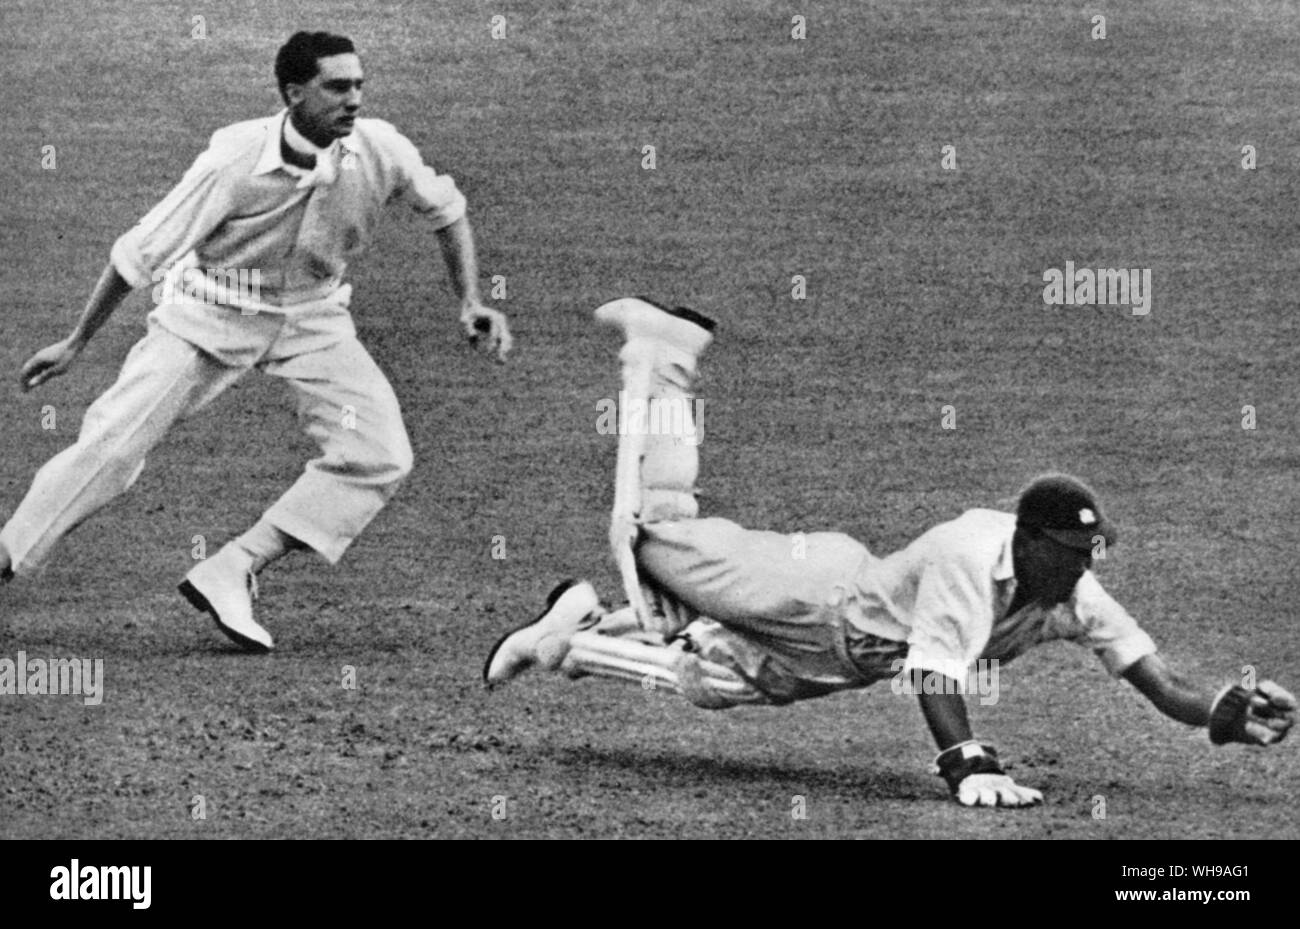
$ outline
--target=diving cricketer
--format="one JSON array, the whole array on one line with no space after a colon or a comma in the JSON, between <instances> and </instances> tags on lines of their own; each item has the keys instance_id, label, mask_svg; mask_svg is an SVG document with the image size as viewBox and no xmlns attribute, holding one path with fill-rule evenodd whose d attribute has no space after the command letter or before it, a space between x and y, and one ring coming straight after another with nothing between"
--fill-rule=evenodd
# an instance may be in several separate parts
<instances>
[{"instance_id":1,"label":"diving cricketer","mask_svg":"<svg viewBox=\"0 0 1300 929\"><path fill-rule=\"evenodd\" d=\"M697 516L698 436L687 442L643 416L621 431L610 543L621 566L630 606L607 612L590 583L567 581L553 590L539 619L502 637L489 655L482 674L492 688L536 667L576 677L598 675L663 685L702 707L718 709L743 703L780 705L891 679L896 692L915 693L938 748L935 769L963 805L1022 806L1042 802L1040 791L1016 783L1003 771L995 748L974 738L963 699L971 669L1012 660L1036 644L1061 638L1093 650L1110 674L1128 680L1165 715L1192 726L1207 726L1211 742L1268 745L1283 739L1295 720L1295 697L1271 681L1213 691L1173 671L1135 620L1104 590L1091 569L1094 557L1112 547L1117 537L1094 492L1075 478L1058 474L1039 476L1020 494L1015 514L978 508L930 529L902 550L881 558L847 535L829 532L793 536L746 529L724 519ZM669 404L677 421L693 409L697 359L712 340L712 321L688 309L668 310L641 298L624 298L599 307L596 318L619 329L626 340L621 352L625 404L638 411Z\"/></svg>"},{"instance_id":2,"label":"diving cricketer","mask_svg":"<svg viewBox=\"0 0 1300 929\"><path fill-rule=\"evenodd\" d=\"M279 49L273 70L285 108L276 114L220 128L175 188L112 246L110 259L71 335L31 356L21 371L25 391L65 372L131 290L155 284L146 335L130 351L116 383L88 408L77 442L40 468L27 495L0 532L0 576L27 575L42 566L61 537L128 489L140 475L149 453L176 421L199 411L252 369L282 379L296 397L300 428L318 444L321 454L254 526L191 570L179 589L193 606L212 615L226 636L250 651L270 651L273 636L255 620L256 576L292 549L311 549L335 564L412 470L412 452L396 395L357 337L350 310L349 264L367 249L384 206L400 200L426 216L437 237L468 338L504 360L513 343L505 315L481 305L467 202L450 176L437 174L408 139L383 120L361 118L363 70L351 40L324 32L297 32Z\"/></svg>"}]
</instances>

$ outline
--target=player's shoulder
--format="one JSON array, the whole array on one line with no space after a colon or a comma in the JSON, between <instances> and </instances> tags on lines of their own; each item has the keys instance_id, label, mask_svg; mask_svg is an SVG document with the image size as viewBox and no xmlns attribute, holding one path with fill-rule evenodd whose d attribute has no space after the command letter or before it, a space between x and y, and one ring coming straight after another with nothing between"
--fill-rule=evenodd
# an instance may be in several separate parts
<instances>
[{"instance_id":1,"label":"player's shoulder","mask_svg":"<svg viewBox=\"0 0 1300 929\"><path fill-rule=\"evenodd\" d=\"M985 545L995 547L1001 546L1015 530L1016 517L1012 513L982 508L972 508L952 519L934 526L925 534L931 538L964 542L978 547Z\"/></svg>"},{"instance_id":2,"label":"player's shoulder","mask_svg":"<svg viewBox=\"0 0 1300 929\"><path fill-rule=\"evenodd\" d=\"M357 118L353 131L355 141L375 147L383 151L390 152L398 148L414 147L410 140L391 122L378 118Z\"/></svg>"},{"instance_id":3,"label":"player's shoulder","mask_svg":"<svg viewBox=\"0 0 1300 929\"><path fill-rule=\"evenodd\" d=\"M248 157L256 158L261 152L269 134L278 128L280 115L236 122L219 128L212 133L205 157L217 164L229 164Z\"/></svg>"},{"instance_id":4,"label":"player's shoulder","mask_svg":"<svg viewBox=\"0 0 1300 929\"><path fill-rule=\"evenodd\" d=\"M969 509L953 519L937 524L915 541L926 550L929 561L961 562L990 567L997 563L1015 530L1015 514L989 509Z\"/></svg>"},{"instance_id":5,"label":"player's shoulder","mask_svg":"<svg viewBox=\"0 0 1300 929\"><path fill-rule=\"evenodd\" d=\"M1015 514L1008 512L986 508L973 508L965 511L959 516L949 521L949 525L955 525L969 531L982 530L990 532L1001 532L1014 530L1016 519Z\"/></svg>"},{"instance_id":6,"label":"player's shoulder","mask_svg":"<svg viewBox=\"0 0 1300 929\"><path fill-rule=\"evenodd\" d=\"M263 140L273 125L277 125L282 116L278 115L268 116L245 120L223 126L215 130L212 136L213 144L231 145L250 142L256 140Z\"/></svg>"}]
</instances>

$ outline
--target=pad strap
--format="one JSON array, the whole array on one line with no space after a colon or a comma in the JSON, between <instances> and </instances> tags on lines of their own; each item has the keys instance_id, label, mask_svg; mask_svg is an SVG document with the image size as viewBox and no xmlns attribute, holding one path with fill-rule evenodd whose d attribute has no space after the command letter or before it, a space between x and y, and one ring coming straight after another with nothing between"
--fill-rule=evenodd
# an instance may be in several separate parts
<instances>
[{"instance_id":1,"label":"pad strap","mask_svg":"<svg viewBox=\"0 0 1300 929\"><path fill-rule=\"evenodd\" d=\"M967 777L973 774L1003 774L1004 772L997 760L996 751L993 747L974 740L969 740L957 744L939 753L935 760L935 772L945 779L951 792L955 795L961 782Z\"/></svg>"}]
</instances>

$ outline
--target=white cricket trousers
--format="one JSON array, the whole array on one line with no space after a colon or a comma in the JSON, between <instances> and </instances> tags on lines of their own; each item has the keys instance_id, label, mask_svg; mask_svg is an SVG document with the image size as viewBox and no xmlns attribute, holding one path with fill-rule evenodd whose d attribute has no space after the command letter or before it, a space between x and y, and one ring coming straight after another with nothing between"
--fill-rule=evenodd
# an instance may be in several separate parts
<instances>
[{"instance_id":1,"label":"white cricket trousers","mask_svg":"<svg viewBox=\"0 0 1300 929\"><path fill-rule=\"evenodd\" d=\"M265 515L269 522L334 563L385 504L412 468L412 452L392 386L356 337L348 306L351 288L345 285L320 300L248 315L233 307L181 302L160 306L149 315L147 335L130 351L116 383L87 410L77 442L40 468L27 495L0 534L17 574L36 572L62 537L133 485L143 470L148 455L176 421L199 411L252 368L285 380L296 398L299 427L318 444L321 454ZM247 453L241 435L226 436L232 453ZM239 493L238 474L231 470L232 493Z\"/></svg>"}]
</instances>

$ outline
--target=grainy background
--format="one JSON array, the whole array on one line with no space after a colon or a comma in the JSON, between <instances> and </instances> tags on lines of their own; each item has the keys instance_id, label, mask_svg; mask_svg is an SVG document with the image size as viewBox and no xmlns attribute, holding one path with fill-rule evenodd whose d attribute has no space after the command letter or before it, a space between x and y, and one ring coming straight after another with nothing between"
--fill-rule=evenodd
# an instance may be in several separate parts
<instances>
[{"instance_id":1,"label":"grainy background","mask_svg":"<svg viewBox=\"0 0 1300 929\"><path fill-rule=\"evenodd\" d=\"M530 678L489 697L477 677L487 648L503 630L532 615L554 581L576 573L619 595L604 540L615 444L595 431L596 403L618 390L615 337L592 327L589 311L610 297L640 292L695 306L722 321L705 366L704 508L760 528L849 531L883 554L968 506L1010 506L1016 489L1041 469L1070 469L1097 485L1123 537L1098 574L1182 669L1220 685L1249 664L1296 687L1298 317L1294 303L1299 9L1285 2L1078 5L1034 2L629 3L610 0L516 4L6 0L0 11L0 256L0 516L13 510L39 463L73 440L84 409L113 379L149 308L147 292L131 298L67 376L25 396L15 386L20 362L70 329L114 240L168 190L219 125L276 111L273 52L295 28L328 28L356 39L367 71L365 113L393 121L469 194L484 278L504 274L518 352L501 368L463 346L435 239L417 216L396 210L353 275L360 332L401 396L418 457L416 474L337 570L301 556L264 574L260 617L278 638L273 657L239 655L174 593L198 534L215 546L253 522L311 456L280 386L254 376L170 436L132 493L74 534L44 576L0 590L0 655L104 658L105 703L85 708L73 697L0 697L0 837L1297 837L1296 742L1269 751L1209 748L1204 735L1168 721L1077 647L1052 645L1003 668L1000 704L972 710L977 733L996 741L1016 778L1046 793L1042 809L968 812L947 802L916 701L880 687L781 709L697 710L678 699L609 682ZM1043 270L1078 266L1152 269L1152 310L1043 306ZM794 274L807 277L807 300L790 299ZM807 39L791 39L793 14L807 16ZM955 146L957 171L941 169L941 146ZM642 170L642 145L656 146L657 169ZM956 407L957 429L940 429L943 405ZM1094 14L1106 14L1106 39L1091 39ZM42 170L43 145L56 146L57 169ZM506 38L491 38L491 16L506 16ZM341 687L344 664L357 670L357 690ZM1256 170L1241 167L1246 144L1258 149ZM1242 429L1244 405L1256 407L1257 429Z\"/></svg>"}]
</instances>

